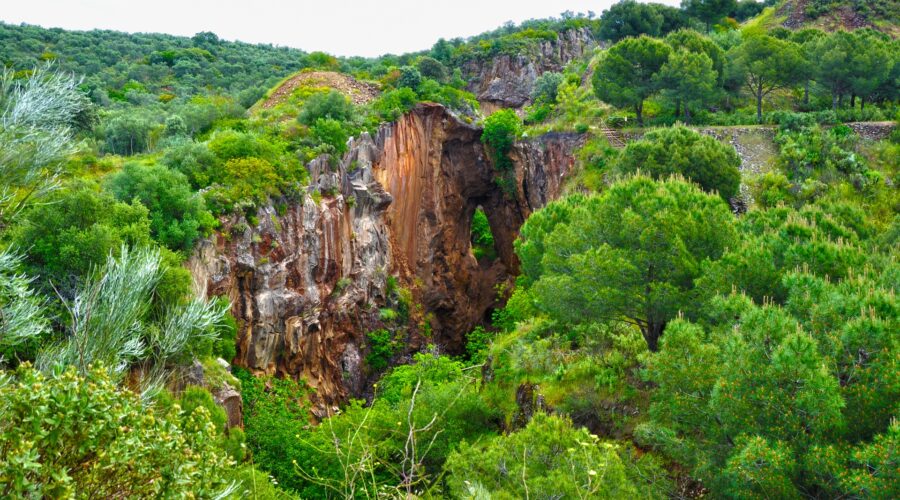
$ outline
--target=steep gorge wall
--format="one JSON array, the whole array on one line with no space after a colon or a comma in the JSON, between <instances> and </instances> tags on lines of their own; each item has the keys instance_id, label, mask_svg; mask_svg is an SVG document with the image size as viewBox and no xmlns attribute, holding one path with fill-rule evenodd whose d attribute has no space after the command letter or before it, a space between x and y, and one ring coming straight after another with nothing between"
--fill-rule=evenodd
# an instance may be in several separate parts
<instances>
[{"instance_id":1,"label":"steep gorge wall","mask_svg":"<svg viewBox=\"0 0 900 500\"><path fill-rule=\"evenodd\" d=\"M545 40L538 43L532 50L514 54L501 54L486 60L476 59L463 64L463 74L469 81L468 90L476 95L484 112L488 114L499 108L520 108L530 102L530 96L535 79L546 71L562 71L569 62L589 54L597 44L589 28L565 30L559 34L556 40Z\"/></svg>"},{"instance_id":2,"label":"steep gorge wall","mask_svg":"<svg viewBox=\"0 0 900 500\"><path fill-rule=\"evenodd\" d=\"M378 310L387 304L386 289L389 274L412 292L413 302L422 306L415 319L430 322L432 336L426 339L412 327L405 346L412 351L429 342L448 352L459 352L464 346L464 337L496 304L495 285L510 282L518 267L511 246L525 217L559 195L563 181L574 165L573 152L583 140L576 134L554 134L518 144L514 152L517 194L505 196L493 181L493 170L480 140L480 129L464 123L439 105L421 105L395 123L384 126L374 138L364 133L336 166L323 157L310 163L311 184L296 200L258 210L258 225L251 228L240 214L226 221L217 237L201 243L190 262L198 293L229 296L240 325L236 363L255 372L302 378L316 390L313 401L323 415L348 396L361 394L366 384L367 332L383 327ZM499 259L478 263L470 251L470 223L477 207L485 209L495 238Z\"/></svg>"}]
</instances>

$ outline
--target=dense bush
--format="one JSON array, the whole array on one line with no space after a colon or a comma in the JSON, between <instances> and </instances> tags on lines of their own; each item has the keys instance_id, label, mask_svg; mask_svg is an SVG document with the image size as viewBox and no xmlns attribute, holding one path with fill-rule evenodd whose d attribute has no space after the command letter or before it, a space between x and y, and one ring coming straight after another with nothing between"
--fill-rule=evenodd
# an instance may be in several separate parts
<instances>
[{"instance_id":1,"label":"dense bush","mask_svg":"<svg viewBox=\"0 0 900 500\"><path fill-rule=\"evenodd\" d=\"M559 86L563 83L564 77L561 73L551 72L545 72L538 77L534 82L531 94L532 101L536 103L543 103L552 104L556 103Z\"/></svg>"},{"instance_id":2,"label":"dense bush","mask_svg":"<svg viewBox=\"0 0 900 500\"><path fill-rule=\"evenodd\" d=\"M718 193L723 199L728 200L737 193L740 181L740 160L734 148L711 137L703 135L685 127L673 127L649 131L641 140L629 142L616 161L616 168L621 172L629 174L639 171L658 179L665 179L672 175L678 174L700 185L705 191Z\"/></svg>"},{"instance_id":3,"label":"dense bush","mask_svg":"<svg viewBox=\"0 0 900 500\"><path fill-rule=\"evenodd\" d=\"M0 492L7 497L75 497L79 498L124 496L140 498L175 497L186 495L202 498L214 498L229 486L222 478L231 464L226 454L215 446L216 430L205 407L181 410L177 408L156 415L145 406L137 395L112 383L104 368L98 366L82 376L72 369L54 375L46 376L23 364L10 378L3 374L0 388L0 451L4 458L0 466Z\"/></svg>"},{"instance_id":4,"label":"dense bush","mask_svg":"<svg viewBox=\"0 0 900 500\"><path fill-rule=\"evenodd\" d=\"M505 436L496 437L485 443L464 446L450 457L447 464L448 478L451 494L459 498L489 495L498 498L520 498L532 495L538 498L588 497L611 498L639 496L639 491L627 475L626 466L618 455L615 445L603 443L583 429L576 429L566 419L538 413L524 429Z\"/></svg>"},{"instance_id":5,"label":"dense bush","mask_svg":"<svg viewBox=\"0 0 900 500\"><path fill-rule=\"evenodd\" d=\"M364 407L357 402L347 406L341 414L328 418L316 427L300 434L299 441L304 449L296 458L300 475L306 484L299 492L304 498L320 498L332 492L340 496L372 495L377 491L399 494L425 492L434 485L448 456L463 442L479 440L495 431L496 411L485 405L478 393L476 383L463 372L463 365L446 357L427 354L417 354L413 364L396 367L378 382L376 396L370 407ZM353 473L360 467L367 472L363 475Z\"/></svg>"},{"instance_id":6,"label":"dense bush","mask_svg":"<svg viewBox=\"0 0 900 500\"><path fill-rule=\"evenodd\" d=\"M162 165L144 165L134 162L124 164L122 171L110 177L106 187L121 201L137 200L149 210L151 235L159 242L173 250L190 251L198 238L203 236L215 226L216 221L205 208L203 198L192 192L185 176L179 172L170 170Z\"/></svg>"},{"instance_id":7,"label":"dense bush","mask_svg":"<svg viewBox=\"0 0 900 500\"><path fill-rule=\"evenodd\" d=\"M328 90L330 91L315 94L306 100L298 117L299 122L309 126L316 124L317 121L323 119L330 119L338 121L347 121L353 118L355 112L354 107L348 98L341 93L335 90Z\"/></svg>"},{"instance_id":8,"label":"dense bush","mask_svg":"<svg viewBox=\"0 0 900 500\"><path fill-rule=\"evenodd\" d=\"M50 203L36 207L25 215L25 219L13 230L13 240L16 246L26 251L26 263L41 275L42 279L64 288L70 288L78 278L86 276L95 267L103 263L109 254L117 254L122 245L135 246L147 245L150 241L150 222L147 209L137 201L130 203L119 202L112 196L87 183L79 183L58 192L49 199Z\"/></svg>"},{"instance_id":9,"label":"dense bush","mask_svg":"<svg viewBox=\"0 0 900 500\"><path fill-rule=\"evenodd\" d=\"M304 385L289 379L259 378L244 370L236 369L235 374L241 382L246 440L253 462L259 464L276 478L277 483L287 488L297 488L302 484L297 476L293 462L300 454L302 444L297 437L309 423L309 410L307 400L308 391Z\"/></svg>"},{"instance_id":10,"label":"dense bush","mask_svg":"<svg viewBox=\"0 0 900 500\"><path fill-rule=\"evenodd\" d=\"M506 109L491 114L485 121L481 141L489 147L495 169L499 171L505 171L512 168L512 161L509 155L516 141L522 133L522 126L521 121L514 111Z\"/></svg>"}]
</instances>

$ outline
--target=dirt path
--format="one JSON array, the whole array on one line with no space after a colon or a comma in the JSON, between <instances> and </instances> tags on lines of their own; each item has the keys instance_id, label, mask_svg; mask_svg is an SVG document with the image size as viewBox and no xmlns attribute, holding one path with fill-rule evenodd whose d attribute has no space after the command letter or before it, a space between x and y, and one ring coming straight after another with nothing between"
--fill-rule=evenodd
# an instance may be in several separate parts
<instances>
[{"instance_id":1,"label":"dirt path","mask_svg":"<svg viewBox=\"0 0 900 500\"><path fill-rule=\"evenodd\" d=\"M280 85L260 106L264 109L271 108L283 102L300 86L317 86L333 88L349 96L354 104L361 105L372 101L378 96L379 90L375 85L357 80L350 76L336 72L322 71L302 72L290 78Z\"/></svg>"}]
</instances>

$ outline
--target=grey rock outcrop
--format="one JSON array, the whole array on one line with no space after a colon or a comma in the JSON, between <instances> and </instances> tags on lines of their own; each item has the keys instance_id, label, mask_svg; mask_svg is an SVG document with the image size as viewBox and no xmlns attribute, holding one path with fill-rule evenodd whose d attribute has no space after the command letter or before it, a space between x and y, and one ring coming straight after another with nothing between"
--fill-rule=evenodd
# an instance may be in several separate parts
<instances>
[{"instance_id":1,"label":"grey rock outcrop","mask_svg":"<svg viewBox=\"0 0 900 500\"><path fill-rule=\"evenodd\" d=\"M467 62L464 66L464 74L469 80L468 90L475 94L486 114L500 108L521 108L530 102L530 96L535 79L546 71L562 71L570 61L580 58L589 53L597 44L588 28L566 30L558 34L557 40L542 40L529 51L513 55L501 54L487 60L477 59Z\"/></svg>"}]
</instances>

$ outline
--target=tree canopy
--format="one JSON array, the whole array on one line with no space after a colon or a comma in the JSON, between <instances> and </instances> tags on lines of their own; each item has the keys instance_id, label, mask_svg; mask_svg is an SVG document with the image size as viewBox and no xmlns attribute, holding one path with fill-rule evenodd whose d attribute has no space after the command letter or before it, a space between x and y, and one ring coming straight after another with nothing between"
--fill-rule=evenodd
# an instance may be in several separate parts
<instances>
[{"instance_id":1,"label":"tree canopy","mask_svg":"<svg viewBox=\"0 0 900 500\"><path fill-rule=\"evenodd\" d=\"M616 166L619 171L629 174L639 171L656 179L664 179L677 174L700 185L706 192L717 192L726 201L737 194L740 181L740 159L733 147L722 143L712 137L707 136L685 127L672 127L650 131L640 140L628 143L616 161Z\"/></svg>"},{"instance_id":2,"label":"tree canopy","mask_svg":"<svg viewBox=\"0 0 900 500\"><path fill-rule=\"evenodd\" d=\"M531 288L540 308L559 320L575 323L604 320L632 323L640 328L650 349L655 350L666 324L680 312L692 313L696 294L694 283L706 261L716 261L735 240L733 215L720 197L704 193L693 184L675 178L657 181L645 176L636 176L615 184L602 194L579 200L562 200L551 205L572 204L567 221L556 222L542 239L543 252L533 255L527 250L530 220L526 222L522 240L516 244L526 274L535 267L540 270Z\"/></svg>"},{"instance_id":3,"label":"tree canopy","mask_svg":"<svg viewBox=\"0 0 900 500\"><path fill-rule=\"evenodd\" d=\"M667 61L671 50L664 42L645 36L637 38L627 38L613 45L607 52L595 70L593 78L593 87L598 98L615 105L634 108L639 124L643 123L642 111L644 100L657 91L658 83L653 77Z\"/></svg>"}]
</instances>

